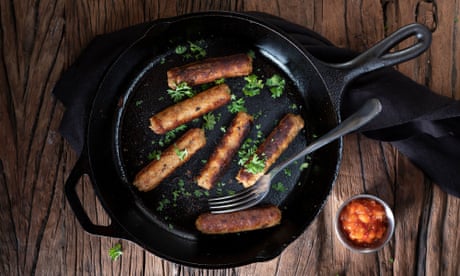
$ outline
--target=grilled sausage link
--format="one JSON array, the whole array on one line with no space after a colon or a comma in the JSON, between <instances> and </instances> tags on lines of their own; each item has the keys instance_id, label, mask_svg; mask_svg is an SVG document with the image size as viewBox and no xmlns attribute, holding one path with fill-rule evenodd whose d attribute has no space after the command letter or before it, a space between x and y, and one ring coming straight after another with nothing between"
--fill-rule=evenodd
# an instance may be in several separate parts
<instances>
[{"instance_id":1,"label":"grilled sausage link","mask_svg":"<svg viewBox=\"0 0 460 276\"><path fill-rule=\"evenodd\" d=\"M184 164L200 149L206 144L206 140L204 130L197 128L193 128L184 133L175 143L163 151L159 159L160 160L153 160L136 175L133 184L141 191L150 191L156 187L175 170Z\"/></svg>"},{"instance_id":2,"label":"grilled sausage link","mask_svg":"<svg viewBox=\"0 0 460 276\"><path fill-rule=\"evenodd\" d=\"M231 100L230 88L225 84L221 84L204 91L190 98L166 108L150 118L150 129L157 134L163 134L183 124L201 116L226 104Z\"/></svg>"},{"instance_id":3,"label":"grilled sausage link","mask_svg":"<svg viewBox=\"0 0 460 276\"><path fill-rule=\"evenodd\" d=\"M230 213L218 214L205 213L200 215L195 222L196 228L201 232L207 234L221 234L234 233L246 231L251 231L275 226L280 223L282 216L280 209L276 206L268 205L270 206L260 206L240 211Z\"/></svg>"},{"instance_id":4,"label":"grilled sausage link","mask_svg":"<svg viewBox=\"0 0 460 276\"><path fill-rule=\"evenodd\" d=\"M167 71L168 85L170 88L175 89L177 85L184 82L191 86L208 83L221 78L225 78L243 76L250 74L252 71L252 58L246 54L235 54L235 55L205 59L200 61L173 68Z\"/></svg>"},{"instance_id":5,"label":"grilled sausage link","mask_svg":"<svg viewBox=\"0 0 460 276\"><path fill-rule=\"evenodd\" d=\"M245 188L252 186L261 176L267 172L270 167L274 164L279 157L287 148L304 126L304 121L300 115L289 114L288 114L283 117L279 123L275 128L258 148L255 154L260 158L264 158L265 162L264 170L262 172L255 174L249 172L244 168L240 169L236 177L236 178Z\"/></svg>"},{"instance_id":6,"label":"grilled sausage link","mask_svg":"<svg viewBox=\"0 0 460 276\"><path fill-rule=\"evenodd\" d=\"M231 125L227 129L224 135L205 165L196 179L197 185L205 189L211 189L214 184L217 180L220 177L231 161L233 157L239 148L242 142L249 132L253 121L253 117L245 112L239 112L232 121Z\"/></svg>"}]
</instances>

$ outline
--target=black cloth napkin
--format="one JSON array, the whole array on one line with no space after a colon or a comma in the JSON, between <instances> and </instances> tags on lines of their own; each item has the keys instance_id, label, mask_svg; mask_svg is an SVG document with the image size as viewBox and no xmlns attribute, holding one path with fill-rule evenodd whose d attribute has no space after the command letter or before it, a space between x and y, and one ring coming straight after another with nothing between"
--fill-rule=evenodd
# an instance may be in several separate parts
<instances>
[{"instance_id":1,"label":"black cloth napkin","mask_svg":"<svg viewBox=\"0 0 460 276\"><path fill-rule=\"evenodd\" d=\"M344 118L357 109L369 98L377 98L382 102L383 110L379 116L360 130L366 136L377 140L389 142L425 172L444 191L460 198L460 102L434 93L424 86L418 84L397 71L390 68L370 73L359 78L349 86L343 97L342 114ZM88 116L95 93L102 78L109 67L124 50L146 32L153 23L149 22L130 27L116 32L95 37L75 62L62 76L55 87L53 93L66 107L59 131L74 149L80 154L84 146ZM348 61L358 53L349 50L336 47L324 37L310 30L277 17L262 13L250 13L281 29L302 44L307 51L320 60L332 63Z\"/></svg>"}]
</instances>

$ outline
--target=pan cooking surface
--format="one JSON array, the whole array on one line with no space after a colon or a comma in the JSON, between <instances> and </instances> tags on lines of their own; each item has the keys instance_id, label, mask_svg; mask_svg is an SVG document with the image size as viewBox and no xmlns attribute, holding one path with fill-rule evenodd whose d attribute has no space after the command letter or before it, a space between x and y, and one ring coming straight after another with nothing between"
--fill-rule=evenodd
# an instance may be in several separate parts
<instances>
[{"instance_id":1,"label":"pan cooking surface","mask_svg":"<svg viewBox=\"0 0 460 276\"><path fill-rule=\"evenodd\" d=\"M243 77L229 78L224 81L231 89L232 94L239 98L244 98L246 111L255 117L254 123L248 138L261 142L270 132L284 115L288 113L302 114L306 126L280 158L282 160L303 149L314 134L309 128L310 115L296 82L283 67L284 61L270 55L263 45L246 44L238 37L218 37L214 36L198 36L196 40L177 41L171 42L164 53L156 56L149 60L133 73L133 81L129 84L118 111L115 130L116 153L121 175L133 193L140 208L145 211L152 220L179 235L189 238L196 238L197 232L193 223L199 214L206 211L206 201L209 197L228 194L242 189L242 187L234 178L240 167L236 156L225 173L209 192L195 185L194 180L224 133L224 129L229 125L235 114L229 112L226 105L212 112L217 121L212 129L205 129L207 142L205 147L192 157L186 164L179 168L151 192L140 192L131 184L137 172L149 163L156 151L164 149L188 129L195 127L205 127L205 122L203 117L186 124L186 128L176 132L175 135L157 135L149 129L149 117L175 103L167 92L167 81L166 70L195 61L195 57L176 53L177 46L189 46L191 42L198 45L206 51L206 57L215 57L239 53L250 53L254 55L253 64L253 72L264 82L276 73L287 81L283 94L280 98L273 98L268 87L264 87L259 95L252 97L245 96L242 91L246 82ZM308 168L301 172L300 167L303 162L310 162L301 160L291 166L274 180L275 184L265 202L280 205L283 209L283 202L300 181L308 175ZM195 86L194 91L200 91L206 88L202 86Z\"/></svg>"}]
</instances>

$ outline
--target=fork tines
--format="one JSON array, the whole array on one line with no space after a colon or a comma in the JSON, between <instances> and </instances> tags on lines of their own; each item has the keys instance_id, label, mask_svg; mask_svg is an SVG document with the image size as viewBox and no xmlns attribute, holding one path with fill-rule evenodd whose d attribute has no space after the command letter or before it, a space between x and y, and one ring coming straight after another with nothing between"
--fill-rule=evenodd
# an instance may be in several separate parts
<instances>
[{"instance_id":1,"label":"fork tines","mask_svg":"<svg viewBox=\"0 0 460 276\"><path fill-rule=\"evenodd\" d=\"M224 196L213 198L208 199L209 209L212 213L223 213L234 212L239 210L246 209L256 204L257 204L257 200L256 185L252 186L240 192L232 195Z\"/></svg>"}]
</instances>

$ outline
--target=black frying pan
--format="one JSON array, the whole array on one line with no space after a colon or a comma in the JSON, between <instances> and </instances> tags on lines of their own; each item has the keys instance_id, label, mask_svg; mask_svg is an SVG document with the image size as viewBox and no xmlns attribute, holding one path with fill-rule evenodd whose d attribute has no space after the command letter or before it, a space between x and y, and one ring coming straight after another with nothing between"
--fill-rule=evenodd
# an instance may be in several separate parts
<instances>
[{"instance_id":1,"label":"black frying pan","mask_svg":"<svg viewBox=\"0 0 460 276\"><path fill-rule=\"evenodd\" d=\"M431 35L427 29L417 24L404 27L350 62L339 64L325 64L315 59L281 31L250 16L224 12L213 12L187 15L155 22L149 31L122 54L107 73L94 100L89 122L85 150L66 182L66 195L83 228L90 233L127 239L135 242L147 250L163 258L185 265L210 268L238 266L275 257L304 231L322 208L337 176L342 155L342 139L318 151L307 159L309 168L299 171L299 164L291 166L290 171L280 175L274 182L282 184L282 189L273 189L264 203L278 204L284 213L280 226L258 231L225 235L202 235L194 228L194 221L199 214L206 211L206 197L228 193L242 188L233 179L238 167L233 163L221 180L226 185L220 184L207 195L193 183L193 179L222 135L221 128L229 124L233 116L223 107L213 112L219 119L213 130L206 130L208 145L152 192L139 193L131 184L135 174L148 162L149 153L165 147L159 143L165 137L153 134L148 127L148 118L173 102L167 96L166 69L194 61L174 52L177 46L197 41L207 52L207 57L252 51L255 55L254 63L255 73L265 79L276 73L286 79L286 91L280 99L273 99L268 92L246 100L247 111L257 117L250 137L256 140L258 131L268 134L282 116L288 112L300 114L306 122L305 130L295 140L281 159L301 150L316 135L322 135L340 122L340 98L347 84L360 75L386 66L390 66L416 57L429 47ZM94 225L87 216L74 189L82 174L89 174L98 197L112 220L109 226ZM225 80L238 97L244 82L243 78ZM390 53L402 41L415 36L416 41L408 48ZM203 126L203 119L188 123L187 128Z\"/></svg>"}]
</instances>

